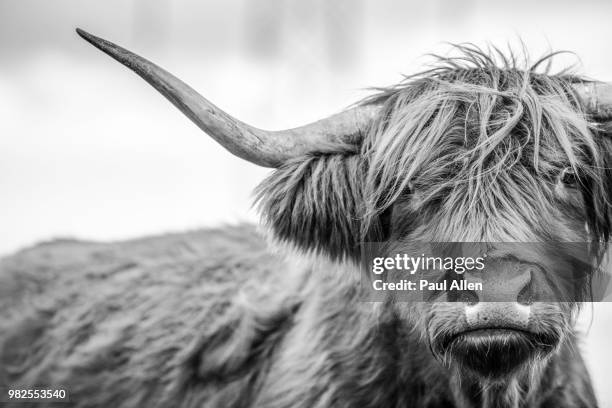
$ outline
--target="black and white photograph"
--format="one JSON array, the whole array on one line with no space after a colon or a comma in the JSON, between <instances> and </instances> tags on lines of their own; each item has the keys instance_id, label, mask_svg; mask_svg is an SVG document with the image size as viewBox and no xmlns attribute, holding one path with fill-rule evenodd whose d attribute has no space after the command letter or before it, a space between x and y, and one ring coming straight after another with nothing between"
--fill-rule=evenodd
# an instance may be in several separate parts
<instances>
[{"instance_id":1,"label":"black and white photograph","mask_svg":"<svg viewBox=\"0 0 612 408\"><path fill-rule=\"evenodd\" d=\"M0 407L151 408L612 408L612 23L612 3L601 0L570 1L400 0L0 0Z\"/></svg>"}]
</instances>

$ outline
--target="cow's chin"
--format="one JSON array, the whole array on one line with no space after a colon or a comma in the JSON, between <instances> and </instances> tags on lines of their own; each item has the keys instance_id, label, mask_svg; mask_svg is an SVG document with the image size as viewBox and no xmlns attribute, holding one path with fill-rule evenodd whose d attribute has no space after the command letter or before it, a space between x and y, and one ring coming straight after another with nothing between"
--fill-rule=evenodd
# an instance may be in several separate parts
<instances>
[{"instance_id":1,"label":"cow's chin","mask_svg":"<svg viewBox=\"0 0 612 408\"><path fill-rule=\"evenodd\" d=\"M462 371L467 371L471 374L483 379L492 380L502 380L531 367L544 360L553 352L559 342L559 338L555 334L538 333L506 328L488 328L459 332L441 340L440 348L447 362L458 367Z\"/></svg>"}]
</instances>

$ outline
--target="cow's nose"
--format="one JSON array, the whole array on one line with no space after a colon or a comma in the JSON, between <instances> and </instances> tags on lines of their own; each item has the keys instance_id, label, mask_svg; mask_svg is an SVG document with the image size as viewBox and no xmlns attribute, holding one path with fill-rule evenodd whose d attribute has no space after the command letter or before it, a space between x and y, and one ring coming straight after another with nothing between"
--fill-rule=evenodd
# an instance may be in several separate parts
<instances>
[{"instance_id":1,"label":"cow's nose","mask_svg":"<svg viewBox=\"0 0 612 408\"><path fill-rule=\"evenodd\" d=\"M483 278L482 276L483 289L476 293L479 302L517 302L523 305L529 305L534 301L533 286L534 275L537 273L538 267L528 263L523 263L515 261L511 262L504 261L494 266L491 270L485 271Z\"/></svg>"},{"instance_id":2,"label":"cow's nose","mask_svg":"<svg viewBox=\"0 0 612 408\"><path fill-rule=\"evenodd\" d=\"M466 303L465 313L468 326L473 329L482 328L512 328L525 329L529 323L531 309L530 305L535 301L534 286L540 271L539 267L532 264L513 260L500 260L491 263L481 276L482 290L473 292L473 300Z\"/></svg>"},{"instance_id":3,"label":"cow's nose","mask_svg":"<svg viewBox=\"0 0 612 408\"><path fill-rule=\"evenodd\" d=\"M466 304L465 309L465 316L468 329L506 328L524 330L528 328L531 311L531 307L527 305L522 305L516 302L483 302L475 304Z\"/></svg>"}]
</instances>

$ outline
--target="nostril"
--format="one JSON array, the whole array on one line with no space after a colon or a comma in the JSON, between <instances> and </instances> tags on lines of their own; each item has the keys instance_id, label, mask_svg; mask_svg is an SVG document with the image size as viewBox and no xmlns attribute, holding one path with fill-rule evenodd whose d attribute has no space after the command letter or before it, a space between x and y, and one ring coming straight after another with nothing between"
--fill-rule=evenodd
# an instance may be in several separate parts
<instances>
[{"instance_id":1,"label":"nostril","mask_svg":"<svg viewBox=\"0 0 612 408\"><path fill-rule=\"evenodd\" d=\"M535 297L533 281L532 276L532 269L530 268L527 272L529 275L528 280L521 290L519 292L517 296L517 302L522 305L531 305L535 301Z\"/></svg>"},{"instance_id":2,"label":"nostril","mask_svg":"<svg viewBox=\"0 0 612 408\"><path fill-rule=\"evenodd\" d=\"M474 305L478 304L479 300L478 296L475 291L471 290L462 290L458 295L456 301L466 303L470 306L474 306Z\"/></svg>"},{"instance_id":3,"label":"nostril","mask_svg":"<svg viewBox=\"0 0 612 408\"><path fill-rule=\"evenodd\" d=\"M528 287L525 287L519 294L517 298L517 302L522 305L529 305L533 304L534 300L534 297L531 290L530 291Z\"/></svg>"}]
</instances>

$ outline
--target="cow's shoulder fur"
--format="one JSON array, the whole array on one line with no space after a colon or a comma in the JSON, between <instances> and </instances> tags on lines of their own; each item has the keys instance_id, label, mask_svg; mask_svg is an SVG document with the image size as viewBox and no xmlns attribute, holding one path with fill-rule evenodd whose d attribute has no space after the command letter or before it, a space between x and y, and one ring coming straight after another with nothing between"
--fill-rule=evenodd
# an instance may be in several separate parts
<instances>
[{"instance_id":1,"label":"cow's shoulder fur","mask_svg":"<svg viewBox=\"0 0 612 408\"><path fill-rule=\"evenodd\" d=\"M449 401L444 371L428 369L428 350L392 316L380 316L383 309L358 300L354 275L340 265L317 265L326 272L314 274L310 261L285 260L270 253L262 236L249 226L155 237L113 244L63 240L41 244L0 261L0 387L64 387L77 406L222 407L347 407L404 406L411 400Z\"/></svg>"},{"instance_id":2,"label":"cow's shoulder fur","mask_svg":"<svg viewBox=\"0 0 612 408\"><path fill-rule=\"evenodd\" d=\"M73 401L79 401L85 406L176 406L179 400L186 406L202 406L202 401L218 400L218 406L230 406L258 381L258 376L291 319L300 302L282 282L286 272L281 259L270 254L261 235L251 225L231 228L203 230L110 244L67 240L57 240L32 247L0 261L0 386L23 387L64 385Z\"/></svg>"},{"instance_id":3,"label":"cow's shoulder fur","mask_svg":"<svg viewBox=\"0 0 612 408\"><path fill-rule=\"evenodd\" d=\"M339 263L286 260L270 253L263 238L253 227L245 226L162 236L112 244L62 240L38 245L0 261L0 387L64 387L78 407L307 407L421 407L454 406L461 398L448 370L432 357L427 346L387 305L362 302L358 294L358 278L350 266ZM575 340L571 339L549 365L551 383L537 387L534 407L553 401L575 402L566 406L588 406L593 396L580 358L574 355Z\"/></svg>"}]
</instances>

